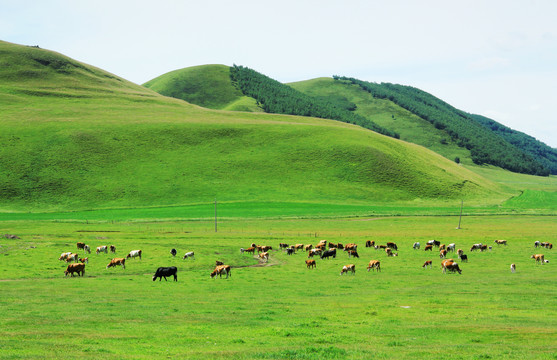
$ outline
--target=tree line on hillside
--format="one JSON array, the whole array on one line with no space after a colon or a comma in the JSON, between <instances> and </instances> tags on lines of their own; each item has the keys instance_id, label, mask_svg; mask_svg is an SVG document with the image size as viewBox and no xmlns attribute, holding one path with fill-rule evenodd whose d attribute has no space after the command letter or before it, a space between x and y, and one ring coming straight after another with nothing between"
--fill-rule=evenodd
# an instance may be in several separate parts
<instances>
[{"instance_id":1,"label":"tree line on hillside","mask_svg":"<svg viewBox=\"0 0 557 360\"><path fill-rule=\"evenodd\" d=\"M532 156L544 166L550 170L551 174L557 175L557 149L552 148L544 143L527 134L517 131L486 117L479 115L469 114L472 118L513 145L521 149Z\"/></svg>"},{"instance_id":2,"label":"tree line on hillside","mask_svg":"<svg viewBox=\"0 0 557 360\"><path fill-rule=\"evenodd\" d=\"M270 113L294 115L336 120L357 125L394 138L399 138L399 134L384 128L364 117L351 112L355 109L355 105L341 99L332 99L313 97L305 94L264 75L246 67L233 65L230 72L233 84L241 90L244 95L254 98L264 111Z\"/></svg>"},{"instance_id":3,"label":"tree line on hillside","mask_svg":"<svg viewBox=\"0 0 557 360\"><path fill-rule=\"evenodd\" d=\"M488 130L468 114L453 107L428 93L413 87L387 83L373 83L347 77L333 76L336 81L346 81L357 85L377 98L387 99L428 121L438 129L444 130L457 144L470 150L473 162L477 164L491 164L514 172L544 176L548 176L550 171L531 156L496 134Z\"/></svg>"}]
</instances>

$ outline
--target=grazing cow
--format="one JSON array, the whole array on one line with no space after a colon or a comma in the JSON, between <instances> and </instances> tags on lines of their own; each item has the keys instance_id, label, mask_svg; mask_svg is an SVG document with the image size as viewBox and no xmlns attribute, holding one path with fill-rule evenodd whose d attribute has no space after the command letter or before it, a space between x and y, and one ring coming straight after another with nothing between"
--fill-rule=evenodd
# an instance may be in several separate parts
<instances>
[{"instance_id":1,"label":"grazing cow","mask_svg":"<svg viewBox=\"0 0 557 360\"><path fill-rule=\"evenodd\" d=\"M392 242L387 242L387 246L396 251L398 251L398 247L397 247L396 243Z\"/></svg>"},{"instance_id":2,"label":"grazing cow","mask_svg":"<svg viewBox=\"0 0 557 360\"><path fill-rule=\"evenodd\" d=\"M285 243L279 243L279 248L281 249L285 249L289 247L289 245Z\"/></svg>"},{"instance_id":3,"label":"grazing cow","mask_svg":"<svg viewBox=\"0 0 557 360\"><path fill-rule=\"evenodd\" d=\"M311 244L307 245L306 245L304 249L306 252L307 252L313 249L313 245Z\"/></svg>"},{"instance_id":4,"label":"grazing cow","mask_svg":"<svg viewBox=\"0 0 557 360\"><path fill-rule=\"evenodd\" d=\"M442 251L441 249L439 255L441 259L445 258L447 254L447 250L446 249L442 249Z\"/></svg>"},{"instance_id":5,"label":"grazing cow","mask_svg":"<svg viewBox=\"0 0 557 360\"><path fill-rule=\"evenodd\" d=\"M548 249L552 249L552 243L547 242L543 242L542 241L541 246L546 248Z\"/></svg>"},{"instance_id":6,"label":"grazing cow","mask_svg":"<svg viewBox=\"0 0 557 360\"><path fill-rule=\"evenodd\" d=\"M439 250L443 250L447 247L446 246L445 244L441 244L439 248Z\"/></svg>"},{"instance_id":7,"label":"grazing cow","mask_svg":"<svg viewBox=\"0 0 557 360\"><path fill-rule=\"evenodd\" d=\"M141 259L142 257L142 250L132 250L126 257L126 259L138 257Z\"/></svg>"},{"instance_id":8,"label":"grazing cow","mask_svg":"<svg viewBox=\"0 0 557 360\"><path fill-rule=\"evenodd\" d=\"M299 250L303 250L304 246L304 244L296 244L294 247L296 251Z\"/></svg>"},{"instance_id":9,"label":"grazing cow","mask_svg":"<svg viewBox=\"0 0 557 360\"><path fill-rule=\"evenodd\" d=\"M319 244L315 246L315 249L320 249L324 251L326 249L326 245L324 244Z\"/></svg>"},{"instance_id":10,"label":"grazing cow","mask_svg":"<svg viewBox=\"0 0 557 360\"><path fill-rule=\"evenodd\" d=\"M427 245L430 245L438 247L440 246L440 241L434 240L429 240L427 243Z\"/></svg>"},{"instance_id":11,"label":"grazing cow","mask_svg":"<svg viewBox=\"0 0 557 360\"><path fill-rule=\"evenodd\" d=\"M379 245L378 248L381 249L386 249L387 247L387 245Z\"/></svg>"},{"instance_id":12,"label":"grazing cow","mask_svg":"<svg viewBox=\"0 0 557 360\"><path fill-rule=\"evenodd\" d=\"M452 243L448 245L446 249L447 251L448 252L453 251L454 253L456 246L456 244Z\"/></svg>"},{"instance_id":13,"label":"grazing cow","mask_svg":"<svg viewBox=\"0 0 557 360\"><path fill-rule=\"evenodd\" d=\"M215 262L215 266L223 265L225 264L221 261L217 260Z\"/></svg>"},{"instance_id":14,"label":"grazing cow","mask_svg":"<svg viewBox=\"0 0 557 360\"><path fill-rule=\"evenodd\" d=\"M344 249L344 245L341 243L337 243L337 249L342 249L340 250Z\"/></svg>"},{"instance_id":15,"label":"grazing cow","mask_svg":"<svg viewBox=\"0 0 557 360\"><path fill-rule=\"evenodd\" d=\"M287 255L291 255L295 253L295 249L293 248L288 248L285 250ZM311 252L310 250L310 254L314 254Z\"/></svg>"},{"instance_id":16,"label":"grazing cow","mask_svg":"<svg viewBox=\"0 0 557 360\"><path fill-rule=\"evenodd\" d=\"M84 250L85 252L90 254L91 253L90 246L86 244L84 247Z\"/></svg>"},{"instance_id":17,"label":"grazing cow","mask_svg":"<svg viewBox=\"0 0 557 360\"><path fill-rule=\"evenodd\" d=\"M77 253L71 253L71 254L67 256L65 260L66 262L70 262L72 261L77 262L79 261L79 257Z\"/></svg>"},{"instance_id":18,"label":"grazing cow","mask_svg":"<svg viewBox=\"0 0 557 360\"><path fill-rule=\"evenodd\" d=\"M246 249L243 251L245 252L254 254L255 252L255 247L251 247Z\"/></svg>"},{"instance_id":19,"label":"grazing cow","mask_svg":"<svg viewBox=\"0 0 557 360\"><path fill-rule=\"evenodd\" d=\"M81 242L77 242L77 247L78 251L80 249L84 249L85 245L85 243Z\"/></svg>"},{"instance_id":20,"label":"grazing cow","mask_svg":"<svg viewBox=\"0 0 557 360\"><path fill-rule=\"evenodd\" d=\"M431 269L432 267L432 260L428 260L427 262L426 260L422 267L423 268L427 268L429 266Z\"/></svg>"},{"instance_id":21,"label":"grazing cow","mask_svg":"<svg viewBox=\"0 0 557 360\"><path fill-rule=\"evenodd\" d=\"M165 281L167 281L167 277L172 276L174 277L174 281L178 282L177 281L177 268L173 266L171 267L159 267L156 271L156 272L153 276L153 281L155 281L158 277L160 282L164 276Z\"/></svg>"},{"instance_id":22,"label":"grazing cow","mask_svg":"<svg viewBox=\"0 0 557 360\"><path fill-rule=\"evenodd\" d=\"M457 253L459 257L463 254L464 254L463 250L462 249L458 249L457 252Z\"/></svg>"},{"instance_id":23,"label":"grazing cow","mask_svg":"<svg viewBox=\"0 0 557 360\"><path fill-rule=\"evenodd\" d=\"M516 269L516 266L513 262L510 266L511 273L515 273Z\"/></svg>"},{"instance_id":24,"label":"grazing cow","mask_svg":"<svg viewBox=\"0 0 557 360\"><path fill-rule=\"evenodd\" d=\"M349 250L348 252L349 258L352 256L358 258L359 258L359 255L357 251L353 250Z\"/></svg>"},{"instance_id":25,"label":"grazing cow","mask_svg":"<svg viewBox=\"0 0 557 360\"><path fill-rule=\"evenodd\" d=\"M96 248L96 253L97 255L102 252L107 253L108 253L108 247L106 246L100 246Z\"/></svg>"},{"instance_id":26,"label":"grazing cow","mask_svg":"<svg viewBox=\"0 0 557 360\"><path fill-rule=\"evenodd\" d=\"M536 248L541 246L541 245L540 241L535 241L534 246Z\"/></svg>"},{"instance_id":27,"label":"grazing cow","mask_svg":"<svg viewBox=\"0 0 557 360\"><path fill-rule=\"evenodd\" d=\"M268 262L269 256L268 252L262 252L264 253L260 253L259 256L260 260L267 262Z\"/></svg>"},{"instance_id":28,"label":"grazing cow","mask_svg":"<svg viewBox=\"0 0 557 360\"><path fill-rule=\"evenodd\" d=\"M432 251L433 247L433 245L429 244L425 246L424 251Z\"/></svg>"},{"instance_id":29,"label":"grazing cow","mask_svg":"<svg viewBox=\"0 0 557 360\"><path fill-rule=\"evenodd\" d=\"M321 255L323 251L320 249L314 249L310 250L308 254L308 258L311 257L313 257L315 255Z\"/></svg>"},{"instance_id":30,"label":"grazing cow","mask_svg":"<svg viewBox=\"0 0 557 360\"><path fill-rule=\"evenodd\" d=\"M116 247L114 245L110 245L110 251L111 253L115 253L116 251Z\"/></svg>"},{"instance_id":31,"label":"grazing cow","mask_svg":"<svg viewBox=\"0 0 557 360\"><path fill-rule=\"evenodd\" d=\"M482 252L487 250L487 245L481 245L480 248L481 253Z\"/></svg>"},{"instance_id":32,"label":"grazing cow","mask_svg":"<svg viewBox=\"0 0 557 360\"><path fill-rule=\"evenodd\" d=\"M459 259L463 262L468 262L468 258L466 254L461 254L459 257Z\"/></svg>"},{"instance_id":33,"label":"grazing cow","mask_svg":"<svg viewBox=\"0 0 557 360\"><path fill-rule=\"evenodd\" d=\"M306 260L306 265L308 269L313 268L317 267L316 266L316 264L315 260L311 259L312 260Z\"/></svg>"},{"instance_id":34,"label":"grazing cow","mask_svg":"<svg viewBox=\"0 0 557 360\"><path fill-rule=\"evenodd\" d=\"M272 246L261 246L261 251L264 252L269 252L267 251L272 250Z\"/></svg>"},{"instance_id":35,"label":"grazing cow","mask_svg":"<svg viewBox=\"0 0 557 360\"><path fill-rule=\"evenodd\" d=\"M445 264L445 269L448 270L450 271L448 272L457 272L460 274L462 273L461 269L460 269L458 264L454 262L453 263L449 263Z\"/></svg>"},{"instance_id":36,"label":"grazing cow","mask_svg":"<svg viewBox=\"0 0 557 360\"><path fill-rule=\"evenodd\" d=\"M177 255L177 251L174 247L170 252L173 257L175 257Z\"/></svg>"},{"instance_id":37,"label":"grazing cow","mask_svg":"<svg viewBox=\"0 0 557 360\"><path fill-rule=\"evenodd\" d=\"M394 257L398 256L398 253L393 253L391 248L388 247L385 249L387 256Z\"/></svg>"},{"instance_id":38,"label":"grazing cow","mask_svg":"<svg viewBox=\"0 0 557 360\"><path fill-rule=\"evenodd\" d=\"M544 256L543 254L534 254L536 255L532 255L531 258L535 259L536 262L541 264L545 263Z\"/></svg>"},{"instance_id":39,"label":"grazing cow","mask_svg":"<svg viewBox=\"0 0 557 360\"><path fill-rule=\"evenodd\" d=\"M475 250L480 250L482 246L482 244L480 243L478 244L476 244L472 245L471 249L470 250L471 252Z\"/></svg>"},{"instance_id":40,"label":"grazing cow","mask_svg":"<svg viewBox=\"0 0 557 360\"><path fill-rule=\"evenodd\" d=\"M413 245L413 249L415 250L420 249L420 244L419 242L415 242Z\"/></svg>"},{"instance_id":41,"label":"grazing cow","mask_svg":"<svg viewBox=\"0 0 557 360\"><path fill-rule=\"evenodd\" d=\"M77 272L78 276L84 276L85 270L85 264L81 263L77 263L73 264L69 264L64 272L66 277L70 273L72 278L74 276L74 272Z\"/></svg>"},{"instance_id":42,"label":"grazing cow","mask_svg":"<svg viewBox=\"0 0 557 360\"><path fill-rule=\"evenodd\" d=\"M379 273L381 270L380 265L380 261L376 260L371 260L369 263L367 268L368 272L372 269L375 270L377 270Z\"/></svg>"},{"instance_id":43,"label":"grazing cow","mask_svg":"<svg viewBox=\"0 0 557 360\"><path fill-rule=\"evenodd\" d=\"M348 251L351 250L357 251L357 244L351 243L348 244L344 246L344 251Z\"/></svg>"},{"instance_id":44,"label":"grazing cow","mask_svg":"<svg viewBox=\"0 0 557 360\"><path fill-rule=\"evenodd\" d=\"M375 245L375 241L367 240L365 244L366 249L368 247L373 247Z\"/></svg>"},{"instance_id":45,"label":"grazing cow","mask_svg":"<svg viewBox=\"0 0 557 360\"><path fill-rule=\"evenodd\" d=\"M84 263L88 263L88 257L84 257L86 258L81 258L80 257L79 262Z\"/></svg>"},{"instance_id":46,"label":"grazing cow","mask_svg":"<svg viewBox=\"0 0 557 360\"><path fill-rule=\"evenodd\" d=\"M336 258L336 249L330 249L323 252L320 257L322 259L327 258L327 259L332 256L334 258Z\"/></svg>"},{"instance_id":47,"label":"grazing cow","mask_svg":"<svg viewBox=\"0 0 557 360\"><path fill-rule=\"evenodd\" d=\"M507 243L507 240L496 240L494 241L498 246L501 245L505 245L506 247Z\"/></svg>"},{"instance_id":48,"label":"grazing cow","mask_svg":"<svg viewBox=\"0 0 557 360\"><path fill-rule=\"evenodd\" d=\"M215 278L217 274L221 278L223 277L221 276L225 273L227 280L230 275L231 277L231 267L228 265L220 265L215 268L211 274L210 273L211 278Z\"/></svg>"},{"instance_id":49,"label":"grazing cow","mask_svg":"<svg viewBox=\"0 0 557 360\"><path fill-rule=\"evenodd\" d=\"M192 251L185 253L185 255L183 257L183 261L184 259L188 259L190 258L194 260L195 260L194 256L194 254L195 256L194 251Z\"/></svg>"},{"instance_id":50,"label":"grazing cow","mask_svg":"<svg viewBox=\"0 0 557 360\"><path fill-rule=\"evenodd\" d=\"M351 264L343 266L342 271L341 269L340 275L344 275L342 274L350 272L354 275L355 275L355 264Z\"/></svg>"},{"instance_id":51,"label":"grazing cow","mask_svg":"<svg viewBox=\"0 0 557 360\"><path fill-rule=\"evenodd\" d=\"M329 242L328 246L329 250L331 248L337 248L337 244L330 242Z\"/></svg>"},{"instance_id":52,"label":"grazing cow","mask_svg":"<svg viewBox=\"0 0 557 360\"><path fill-rule=\"evenodd\" d=\"M66 253L61 253L60 257L59 258L60 262L62 260L66 260L68 256L72 254L72 252L64 252Z\"/></svg>"},{"instance_id":53,"label":"grazing cow","mask_svg":"<svg viewBox=\"0 0 557 360\"><path fill-rule=\"evenodd\" d=\"M111 268L109 267L114 267L118 265L122 266L123 269L125 269L125 258L113 258L106 267L106 269Z\"/></svg>"}]
</instances>

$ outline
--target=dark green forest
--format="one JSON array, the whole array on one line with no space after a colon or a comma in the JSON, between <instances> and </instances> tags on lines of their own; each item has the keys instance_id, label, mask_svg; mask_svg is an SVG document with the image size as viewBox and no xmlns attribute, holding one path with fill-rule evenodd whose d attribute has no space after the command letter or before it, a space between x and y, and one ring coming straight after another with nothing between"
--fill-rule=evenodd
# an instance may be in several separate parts
<instances>
[{"instance_id":1,"label":"dark green forest","mask_svg":"<svg viewBox=\"0 0 557 360\"><path fill-rule=\"evenodd\" d=\"M394 138L399 138L398 134L382 127L368 119L352 112L356 108L355 104L335 98L319 98L309 96L253 70L246 67L234 65L231 69L231 79L234 85L242 91L244 95L254 98L266 113L270 113L294 115L313 117L336 120L357 125Z\"/></svg>"},{"instance_id":2,"label":"dark green forest","mask_svg":"<svg viewBox=\"0 0 557 360\"><path fill-rule=\"evenodd\" d=\"M551 174L557 175L557 149L552 148L544 143L527 134L514 130L489 118L479 115L470 114L469 116L484 126L504 139L511 144L521 149L532 156L545 167L550 170Z\"/></svg>"},{"instance_id":3,"label":"dark green forest","mask_svg":"<svg viewBox=\"0 0 557 360\"><path fill-rule=\"evenodd\" d=\"M528 154L507 139L492 131L486 131L486 127L474 117L453 107L428 93L413 87L387 83L371 83L352 78L333 76L336 81L346 81L357 85L377 98L390 100L396 104L430 122L438 129L444 130L459 146L466 147L471 153L472 161L477 164L488 164L500 167L515 172L543 176L549 176L551 167L545 166L534 158L536 152Z\"/></svg>"}]
</instances>

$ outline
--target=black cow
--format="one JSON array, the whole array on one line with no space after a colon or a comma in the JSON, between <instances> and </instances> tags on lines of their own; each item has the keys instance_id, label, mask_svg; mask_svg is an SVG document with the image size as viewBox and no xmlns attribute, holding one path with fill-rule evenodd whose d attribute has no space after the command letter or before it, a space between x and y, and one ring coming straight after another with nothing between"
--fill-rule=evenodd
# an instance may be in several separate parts
<instances>
[{"instance_id":1,"label":"black cow","mask_svg":"<svg viewBox=\"0 0 557 360\"><path fill-rule=\"evenodd\" d=\"M468 262L468 258L466 254L462 254L460 257L460 260L463 262Z\"/></svg>"},{"instance_id":2,"label":"black cow","mask_svg":"<svg viewBox=\"0 0 557 360\"><path fill-rule=\"evenodd\" d=\"M177 250L173 248L170 252L173 257L175 257L177 254Z\"/></svg>"},{"instance_id":3,"label":"black cow","mask_svg":"<svg viewBox=\"0 0 557 360\"><path fill-rule=\"evenodd\" d=\"M174 281L177 281L177 268L173 266L174 267L159 267L153 277L153 281L155 281L158 277L160 282L164 276L165 280L166 282L167 280L167 276L169 276L173 275L174 277Z\"/></svg>"},{"instance_id":4,"label":"black cow","mask_svg":"<svg viewBox=\"0 0 557 360\"><path fill-rule=\"evenodd\" d=\"M397 247L396 243L392 242L387 242L387 247L391 248L393 250L398 251L398 247Z\"/></svg>"},{"instance_id":5,"label":"black cow","mask_svg":"<svg viewBox=\"0 0 557 360\"><path fill-rule=\"evenodd\" d=\"M326 258L328 259L331 255L334 258L336 258L336 249L330 249L323 252L320 257L321 259Z\"/></svg>"},{"instance_id":6,"label":"black cow","mask_svg":"<svg viewBox=\"0 0 557 360\"><path fill-rule=\"evenodd\" d=\"M293 248L286 248L286 250L285 250L287 255L291 255L295 253L295 249Z\"/></svg>"}]
</instances>

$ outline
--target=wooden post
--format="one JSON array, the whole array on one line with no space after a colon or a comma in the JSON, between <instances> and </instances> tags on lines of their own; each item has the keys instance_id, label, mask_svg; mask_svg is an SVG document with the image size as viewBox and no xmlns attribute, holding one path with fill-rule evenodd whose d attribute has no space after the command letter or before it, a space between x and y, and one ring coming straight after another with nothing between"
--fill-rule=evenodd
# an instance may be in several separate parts
<instances>
[{"instance_id":1,"label":"wooden post","mask_svg":"<svg viewBox=\"0 0 557 360\"><path fill-rule=\"evenodd\" d=\"M217 200L215 199L214 205L215 221L215 232L217 232Z\"/></svg>"},{"instance_id":2,"label":"wooden post","mask_svg":"<svg viewBox=\"0 0 557 360\"><path fill-rule=\"evenodd\" d=\"M463 204L463 200L461 200L461 204L460 213L458 227L455 229L461 229L461 222L462 214Z\"/></svg>"}]
</instances>

